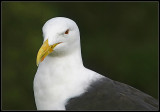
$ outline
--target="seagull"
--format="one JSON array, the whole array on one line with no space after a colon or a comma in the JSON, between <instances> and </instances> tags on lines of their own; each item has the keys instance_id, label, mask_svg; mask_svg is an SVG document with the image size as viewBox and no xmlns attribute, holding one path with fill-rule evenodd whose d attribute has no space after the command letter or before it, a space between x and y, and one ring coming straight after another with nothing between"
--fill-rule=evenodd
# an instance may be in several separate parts
<instances>
[{"instance_id":1,"label":"seagull","mask_svg":"<svg viewBox=\"0 0 160 112\"><path fill-rule=\"evenodd\" d=\"M38 110L158 110L158 101L149 95L138 90L130 86L120 82L112 80L96 72L91 70L84 67L81 54L80 35L79 29L76 23L72 20L68 18L64 17L54 17L46 22L42 28L44 41L41 47L38 52L36 61L38 68L34 80L33 85L36 106Z\"/></svg>"}]
</instances>

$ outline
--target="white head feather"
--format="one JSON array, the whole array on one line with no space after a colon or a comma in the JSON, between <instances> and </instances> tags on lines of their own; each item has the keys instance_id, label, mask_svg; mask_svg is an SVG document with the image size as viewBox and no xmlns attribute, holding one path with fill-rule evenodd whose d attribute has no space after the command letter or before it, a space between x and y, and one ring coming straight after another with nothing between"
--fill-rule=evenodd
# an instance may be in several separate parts
<instances>
[{"instance_id":1,"label":"white head feather","mask_svg":"<svg viewBox=\"0 0 160 112\"><path fill-rule=\"evenodd\" d=\"M48 44L51 45L55 44L56 43L62 42L62 43L56 46L54 50L54 54L56 54L58 52L63 52L74 51L74 49L80 48L80 35L78 27L76 23L72 20L68 18L62 17L56 17L54 18L53 18L47 21L44 25L42 29L43 33L44 41L48 39ZM68 34L65 34L65 33L68 29Z\"/></svg>"}]
</instances>

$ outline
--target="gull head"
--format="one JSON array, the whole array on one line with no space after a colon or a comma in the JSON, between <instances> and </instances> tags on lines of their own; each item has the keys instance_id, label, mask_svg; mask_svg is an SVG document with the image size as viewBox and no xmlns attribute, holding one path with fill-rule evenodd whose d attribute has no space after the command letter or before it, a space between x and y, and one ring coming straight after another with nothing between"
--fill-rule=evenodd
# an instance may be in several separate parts
<instances>
[{"instance_id":1,"label":"gull head","mask_svg":"<svg viewBox=\"0 0 160 112\"><path fill-rule=\"evenodd\" d=\"M80 36L78 27L74 21L68 18L62 17L56 17L47 21L44 25L42 29L43 33L43 36L44 40L42 45L38 52L37 57L37 67L41 61L42 62L45 58L45 57L49 55L49 56L53 56L58 53L59 54L65 54L70 53L77 49L79 49L80 43Z\"/></svg>"}]
</instances>

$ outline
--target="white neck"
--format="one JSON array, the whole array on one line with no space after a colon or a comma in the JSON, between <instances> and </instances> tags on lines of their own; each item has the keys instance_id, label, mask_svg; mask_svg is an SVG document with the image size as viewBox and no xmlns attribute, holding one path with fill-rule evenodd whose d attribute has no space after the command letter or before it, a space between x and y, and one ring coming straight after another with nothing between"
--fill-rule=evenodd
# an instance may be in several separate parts
<instances>
[{"instance_id":1,"label":"white neck","mask_svg":"<svg viewBox=\"0 0 160 112\"><path fill-rule=\"evenodd\" d=\"M39 110L65 110L65 104L69 98L77 96L78 96L86 91L84 90L89 86L90 82L94 79L94 81L97 77L99 78L94 72L87 69L83 66L83 64L81 56L81 51L79 50L75 50L75 51L67 55L63 56L56 56L56 54L53 58L52 56L48 56L43 60L45 61L41 62L38 68L34 81L34 89L35 99L38 111Z\"/></svg>"},{"instance_id":2,"label":"white neck","mask_svg":"<svg viewBox=\"0 0 160 112\"><path fill-rule=\"evenodd\" d=\"M83 79L84 78L80 71L84 69L82 61L81 54L80 50L76 50L78 51L72 52L72 54L63 56L54 56L56 57L48 56L46 57L43 62L41 62L38 68L34 81L34 89L36 104L38 109L51 109L58 110L56 109L64 110L65 108L65 103L67 99L73 96L79 95L79 94L83 93L82 88L78 89L75 87L79 87L81 82Z\"/></svg>"},{"instance_id":3,"label":"white neck","mask_svg":"<svg viewBox=\"0 0 160 112\"><path fill-rule=\"evenodd\" d=\"M71 66L75 67L79 67L83 66L83 63L81 55L81 51L80 50L76 50L73 52L71 52L65 55L64 53L64 55L60 53L61 54L55 53L55 55L51 56L47 56L43 62L42 63L42 67L44 64L49 66L50 67L48 68L53 67L52 69L54 69L54 66L57 70L57 67L61 67L63 64L63 67L68 69L68 67L73 67ZM61 64L61 66L57 66L60 64ZM54 50L53 53L54 55ZM61 56L62 55L64 56Z\"/></svg>"}]
</instances>

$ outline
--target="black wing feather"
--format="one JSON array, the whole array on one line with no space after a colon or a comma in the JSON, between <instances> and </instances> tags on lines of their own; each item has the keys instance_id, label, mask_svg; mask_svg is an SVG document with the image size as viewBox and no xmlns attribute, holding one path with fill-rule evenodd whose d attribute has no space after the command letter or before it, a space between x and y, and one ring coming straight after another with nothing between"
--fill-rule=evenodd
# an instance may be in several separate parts
<instances>
[{"instance_id":1,"label":"black wing feather","mask_svg":"<svg viewBox=\"0 0 160 112\"><path fill-rule=\"evenodd\" d=\"M69 100L66 106L66 110L158 110L158 101L152 97L130 86L116 81L114 81L108 78L102 78L102 79L92 83L86 92L80 96L69 99Z\"/></svg>"}]
</instances>

